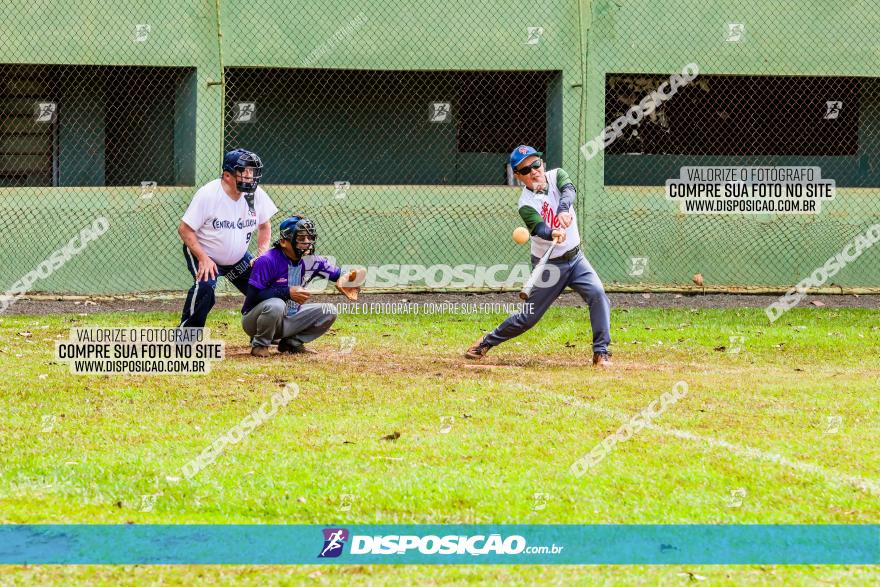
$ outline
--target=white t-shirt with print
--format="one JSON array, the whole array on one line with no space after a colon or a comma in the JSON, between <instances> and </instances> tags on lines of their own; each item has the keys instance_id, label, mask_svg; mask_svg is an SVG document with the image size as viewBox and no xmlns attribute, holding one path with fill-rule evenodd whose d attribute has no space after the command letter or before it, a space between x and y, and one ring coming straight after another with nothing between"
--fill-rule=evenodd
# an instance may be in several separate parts
<instances>
[{"instance_id":1,"label":"white t-shirt with print","mask_svg":"<svg viewBox=\"0 0 880 587\"><path fill-rule=\"evenodd\" d=\"M208 256L218 265L231 265L237 263L244 255L251 239L258 226L268 221L278 210L266 192L259 186L256 191L254 201L255 214L251 213L243 195L236 201L226 194L219 178L206 184L197 191L185 213L182 220L196 232L197 240Z\"/></svg>"}]
</instances>

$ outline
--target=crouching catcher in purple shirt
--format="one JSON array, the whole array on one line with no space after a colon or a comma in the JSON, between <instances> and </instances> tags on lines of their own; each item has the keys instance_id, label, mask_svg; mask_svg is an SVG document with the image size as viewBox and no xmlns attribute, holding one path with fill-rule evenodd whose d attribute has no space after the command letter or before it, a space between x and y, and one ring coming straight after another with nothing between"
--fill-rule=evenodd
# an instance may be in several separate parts
<instances>
[{"instance_id":1,"label":"crouching catcher in purple shirt","mask_svg":"<svg viewBox=\"0 0 880 587\"><path fill-rule=\"evenodd\" d=\"M325 278L337 283L342 271L323 257L314 255L317 235L313 221L294 215L282 221L279 228L280 237L271 250L261 256L254 262L242 311L242 326L251 339L252 355L260 357L269 356L271 344L277 344L280 353L315 353L303 345L316 339L329 330L338 315L335 306L327 303L306 303L311 296L306 287L314 278Z\"/></svg>"}]
</instances>

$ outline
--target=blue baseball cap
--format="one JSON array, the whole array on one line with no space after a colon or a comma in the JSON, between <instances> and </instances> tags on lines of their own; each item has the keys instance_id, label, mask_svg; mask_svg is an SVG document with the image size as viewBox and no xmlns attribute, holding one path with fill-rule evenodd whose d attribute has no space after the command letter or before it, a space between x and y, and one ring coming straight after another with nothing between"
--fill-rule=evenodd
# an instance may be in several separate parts
<instances>
[{"instance_id":1,"label":"blue baseball cap","mask_svg":"<svg viewBox=\"0 0 880 587\"><path fill-rule=\"evenodd\" d=\"M543 153L538 151L533 147L526 145L520 145L513 150L510 156L510 162L511 168L515 170L527 157L533 156L542 157Z\"/></svg>"}]
</instances>

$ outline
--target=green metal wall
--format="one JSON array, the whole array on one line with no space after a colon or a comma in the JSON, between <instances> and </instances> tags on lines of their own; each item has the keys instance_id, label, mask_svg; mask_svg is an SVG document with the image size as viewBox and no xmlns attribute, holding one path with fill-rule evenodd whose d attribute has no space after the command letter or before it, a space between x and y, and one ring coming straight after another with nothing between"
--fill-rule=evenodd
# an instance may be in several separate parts
<instances>
[{"instance_id":1,"label":"green metal wall","mask_svg":"<svg viewBox=\"0 0 880 587\"><path fill-rule=\"evenodd\" d=\"M588 30L586 120L583 137L591 138L600 133L604 124L605 75L609 73L677 73L688 63L697 63L701 74L803 76L851 76L880 77L880 14L876 3L853 0L780 0L745 3L734 0L670 0L654 2L627 2L620 0L593 0L584 23ZM636 282L687 285L694 273L701 272L707 284L737 286L790 286L811 273L867 226L880 222L880 189L839 189L837 199L823 205L821 214L815 216L751 215L709 216L682 215L664 196L664 186L650 187L603 186L604 157L601 153L581 166L580 179L586 206L582 206L589 247L605 281L629 284ZM880 287L880 251L875 247L833 278L834 285ZM877 165L879 127L874 123L862 127L870 130L871 154L859 164ZM649 269L642 277L629 276L630 257L649 257ZM743 42L725 42L728 23L744 23L746 32ZM707 158L701 165L719 164ZM774 164L787 165L783 157Z\"/></svg>"},{"instance_id":2,"label":"green metal wall","mask_svg":"<svg viewBox=\"0 0 880 587\"><path fill-rule=\"evenodd\" d=\"M864 1L779 0L745 4L731 0L673 0L650 2L623 0L559 0L529 6L512 0L429 2L403 0L363 3L339 0L321 2L220 0L93 3L11 0L0 23L0 63L190 66L197 72L172 97L176 108L196 115L175 117L174 173L197 186L217 176L224 133L223 67L255 67L417 70L544 70L561 72L552 123L560 131L548 154L578 179L580 220L587 254L608 286L641 283L647 286L684 285L699 270L711 285L729 286L786 286L798 281L835 252L861 227L880 221L880 190L844 188L819 217L683 217L663 196L662 188L603 185L603 155L586 162L578 148L601 131L604 124L604 81L607 73L672 73L695 61L706 74L879 76L880 12ZM16 221L0 233L0 249L6 254L0 284L5 289L100 214L110 219L112 229L81 256L35 287L40 291L97 293L138 292L186 288L190 278L183 267L176 225L195 187L160 187L151 198L143 198L140 186L109 188L0 188L0 214ZM349 263L487 263L523 263L526 252L511 242L510 231L518 222L516 188L477 186L354 186L345 200L334 199L334 186L271 185L266 188L283 212L306 212L320 223L322 252ZM870 251L834 279L843 287L880 287L880 251ZM746 22L748 42L732 44L722 41L727 22ZM641 277L629 276L630 256L649 256L651 269ZM147 42L133 43L134 27L145 22L152 28ZM524 43L528 25L545 29L539 45ZM362 23L352 35L333 36L352 21ZM75 149L75 136L61 143Z\"/></svg>"}]
</instances>

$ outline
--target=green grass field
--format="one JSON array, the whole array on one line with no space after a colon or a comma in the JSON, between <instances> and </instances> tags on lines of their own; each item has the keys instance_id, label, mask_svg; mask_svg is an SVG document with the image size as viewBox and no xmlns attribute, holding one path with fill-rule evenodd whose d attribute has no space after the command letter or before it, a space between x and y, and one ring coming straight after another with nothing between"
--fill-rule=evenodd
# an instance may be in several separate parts
<instances>
[{"instance_id":1,"label":"green grass field","mask_svg":"<svg viewBox=\"0 0 880 587\"><path fill-rule=\"evenodd\" d=\"M54 342L75 326L166 326L174 323L174 314L123 312L88 316L4 316L0 325L0 370L4 375L0 437L0 515L2 523L264 523L268 524L447 523L880 523L880 331L877 311L852 309L797 309L770 326L761 309L713 310L616 309L612 318L615 368L600 373L589 366L589 329L585 308L553 308L533 331L494 350L478 365L464 362L460 353L483 331L495 327L503 315L341 315L332 332L312 345L321 355L252 359L235 311L215 310L209 321L214 337L226 340L227 357L204 376L75 376L54 359ZM69 584L75 581L103 584L301 584L438 584L442 583L575 584L865 584L880 581L877 567L721 566L474 566L169 567L3 567L0 584ZM181 479L181 467L290 381L299 384L300 396L191 480ZM568 467L679 380L688 383L688 395L579 479ZM342 337L356 337L351 353L340 352Z\"/></svg>"}]
</instances>

